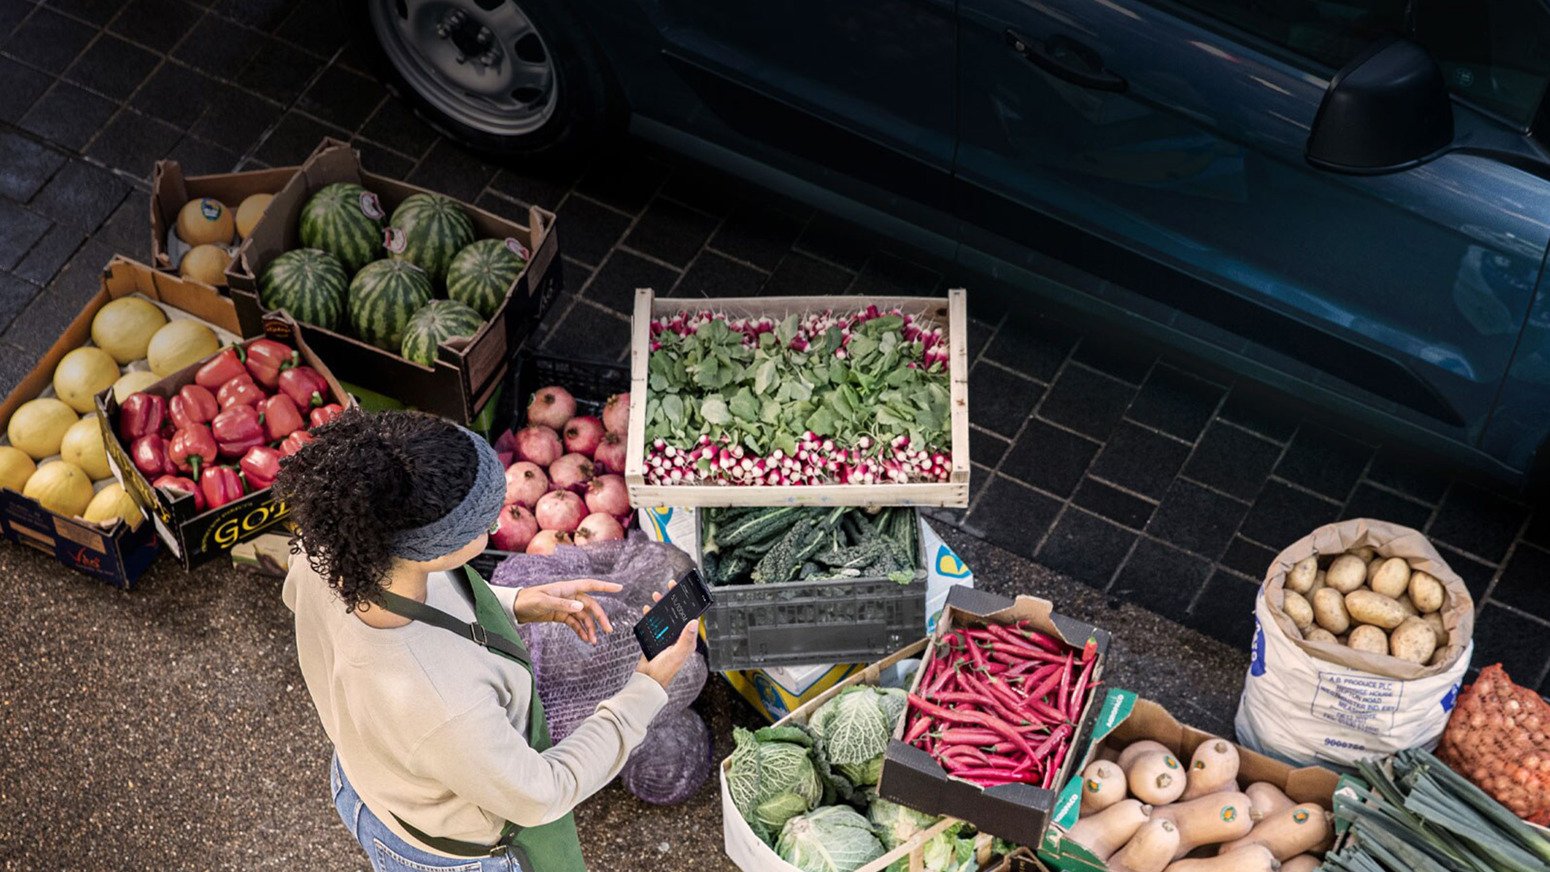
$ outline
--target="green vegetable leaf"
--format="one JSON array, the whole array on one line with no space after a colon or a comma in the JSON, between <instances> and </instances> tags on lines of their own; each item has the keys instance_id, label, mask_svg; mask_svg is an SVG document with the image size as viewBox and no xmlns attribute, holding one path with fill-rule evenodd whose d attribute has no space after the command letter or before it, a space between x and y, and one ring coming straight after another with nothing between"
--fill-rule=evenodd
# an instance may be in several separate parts
<instances>
[{"instance_id":1,"label":"green vegetable leaf","mask_svg":"<svg viewBox=\"0 0 1550 872\"><path fill-rule=\"evenodd\" d=\"M776 362L772 359L767 359L758 365L755 371L754 392L763 396L774 381L776 374Z\"/></svg>"},{"instance_id":2,"label":"green vegetable leaf","mask_svg":"<svg viewBox=\"0 0 1550 872\"><path fill-rule=\"evenodd\" d=\"M700 415L709 423L719 425L725 425L731 422L731 415L726 402L719 394L712 394L705 397L700 406Z\"/></svg>"},{"instance_id":3,"label":"green vegetable leaf","mask_svg":"<svg viewBox=\"0 0 1550 872\"><path fill-rule=\"evenodd\" d=\"M760 405L749 388L745 387L736 392L728 404L729 411L745 426L751 425L758 419L760 412Z\"/></svg>"}]
</instances>

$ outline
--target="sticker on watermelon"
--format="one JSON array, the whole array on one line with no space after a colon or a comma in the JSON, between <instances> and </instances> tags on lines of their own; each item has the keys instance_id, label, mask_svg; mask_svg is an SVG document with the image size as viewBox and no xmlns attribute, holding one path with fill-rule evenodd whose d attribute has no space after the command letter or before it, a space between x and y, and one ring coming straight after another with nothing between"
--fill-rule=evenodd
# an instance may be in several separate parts
<instances>
[{"instance_id":1,"label":"sticker on watermelon","mask_svg":"<svg viewBox=\"0 0 1550 872\"><path fill-rule=\"evenodd\" d=\"M504 241L505 246L514 254L526 262L530 256L530 252L521 242L516 239L508 236Z\"/></svg>"},{"instance_id":2,"label":"sticker on watermelon","mask_svg":"<svg viewBox=\"0 0 1550 872\"><path fill-rule=\"evenodd\" d=\"M374 220L381 220L385 215L377 195L372 192L366 191L361 194L359 199L361 211L368 217Z\"/></svg>"},{"instance_id":3,"label":"sticker on watermelon","mask_svg":"<svg viewBox=\"0 0 1550 872\"><path fill-rule=\"evenodd\" d=\"M407 246L407 235L402 229L394 227L387 227L384 231L383 247L394 254L402 254Z\"/></svg>"}]
</instances>

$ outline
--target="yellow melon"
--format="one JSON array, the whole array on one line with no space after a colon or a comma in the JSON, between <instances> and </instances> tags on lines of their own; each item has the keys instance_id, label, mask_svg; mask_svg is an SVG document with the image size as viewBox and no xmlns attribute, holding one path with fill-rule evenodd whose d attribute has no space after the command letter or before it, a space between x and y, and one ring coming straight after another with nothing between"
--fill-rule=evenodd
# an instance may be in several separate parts
<instances>
[{"instance_id":1,"label":"yellow melon","mask_svg":"<svg viewBox=\"0 0 1550 872\"><path fill-rule=\"evenodd\" d=\"M144 390L159 381L161 377L149 370L127 372L113 384L114 397L121 404L133 393Z\"/></svg>"},{"instance_id":2,"label":"yellow melon","mask_svg":"<svg viewBox=\"0 0 1550 872\"><path fill-rule=\"evenodd\" d=\"M237 209L235 222L238 235L245 240L251 233L273 198L273 194L263 193L257 193L249 196L242 201Z\"/></svg>"},{"instance_id":3,"label":"yellow melon","mask_svg":"<svg viewBox=\"0 0 1550 872\"><path fill-rule=\"evenodd\" d=\"M147 350L147 358L152 371L161 376L167 376L216 353L221 345L213 331L202 323L189 319L177 319L169 322L153 336Z\"/></svg>"},{"instance_id":4,"label":"yellow melon","mask_svg":"<svg viewBox=\"0 0 1550 872\"><path fill-rule=\"evenodd\" d=\"M23 495L36 501L45 508L63 515L72 516L82 515L94 497L91 481L85 472L73 464L62 460L41 464L24 486Z\"/></svg>"},{"instance_id":5,"label":"yellow melon","mask_svg":"<svg viewBox=\"0 0 1550 872\"><path fill-rule=\"evenodd\" d=\"M0 446L0 488L9 489L19 493L23 490L27 481L36 470L36 465L26 452L11 446Z\"/></svg>"},{"instance_id":6,"label":"yellow melon","mask_svg":"<svg viewBox=\"0 0 1550 872\"><path fill-rule=\"evenodd\" d=\"M121 374L118 366L108 352L96 347L81 347L68 352L57 365L53 377L53 386L58 397L78 413L93 411L95 395L113 386Z\"/></svg>"},{"instance_id":7,"label":"yellow melon","mask_svg":"<svg viewBox=\"0 0 1550 872\"><path fill-rule=\"evenodd\" d=\"M106 486L93 497L84 512L83 517L88 521L110 525L119 520L123 520L133 529L137 529L144 517L139 507L119 483L115 482Z\"/></svg>"},{"instance_id":8,"label":"yellow melon","mask_svg":"<svg viewBox=\"0 0 1550 872\"><path fill-rule=\"evenodd\" d=\"M230 211L220 202L211 198L202 198L188 201L179 211L175 232L180 239L192 246L210 243L227 244L233 241L234 221Z\"/></svg>"},{"instance_id":9,"label":"yellow melon","mask_svg":"<svg viewBox=\"0 0 1550 872\"><path fill-rule=\"evenodd\" d=\"M113 300L101 308L93 318L91 330L92 342L113 356L116 363L122 365L144 358L150 338L169 320L158 306L142 298L129 296Z\"/></svg>"},{"instance_id":10,"label":"yellow melon","mask_svg":"<svg viewBox=\"0 0 1550 872\"><path fill-rule=\"evenodd\" d=\"M101 430L96 414L92 413L84 416L67 430L62 440L60 448L61 458L80 467L94 482L111 476Z\"/></svg>"},{"instance_id":11,"label":"yellow melon","mask_svg":"<svg viewBox=\"0 0 1550 872\"><path fill-rule=\"evenodd\" d=\"M58 453L64 434L78 420L78 416L70 406L55 398L37 398L21 405L12 416L7 428L7 435L12 445L21 450L35 461Z\"/></svg>"},{"instance_id":12,"label":"yellow melon","mask_svg":"<svg viewBox=\"0 0 1550 872\"><path fill-rule=\"evenodd\" d=\"M193 248L184 255L179 265L179 274L186 278L212 285L223 286L227 283L223 273L232 259L225 249L213 244L202 244Z\"/></svg>"}]
</instances>

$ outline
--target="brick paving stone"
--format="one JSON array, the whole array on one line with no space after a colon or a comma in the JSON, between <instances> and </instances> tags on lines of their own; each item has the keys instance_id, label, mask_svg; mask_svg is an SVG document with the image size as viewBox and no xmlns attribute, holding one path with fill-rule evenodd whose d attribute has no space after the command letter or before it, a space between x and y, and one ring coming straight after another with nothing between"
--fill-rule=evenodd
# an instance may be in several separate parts
<instances>
[{"instance_id":1,"label":"brick paving stone","mask_svg":"<svg viewBox=\"0 0 1550 872\"><path fill-rule=\"evenodd\" d=\"M233 151L190 135L183 136L168 154L168 159L177 161L185 176L233 172L240 159L240 155Z\"/></svg>"},{"instance_id":2,"label":"brick paving stone","mask_svg":"<svg viewBox=\"0 0 1550 872\"><path fill-rule=\"evenodd\" d=\"M22 259L15 269L17 276L36 285L44 285L50 281L79 248L86 238L85 232L77 228L55 223Z\"/></svg>"},{"instance_id":3,"label":"brick paving stone","mask_svg":"<svg viewBox=\"0 0 1550 872\"><path fill-rule=\"evenodd\" d=\"M1101 446L1098 442L1057 427L1036 418L1028 421L1002 463L1000 472L1063 497L1071 495ZM971 402L971 417L979 421L975 405Z\"/></svg>"},{"instance_id":4,"label":"brick paving stone","mask_svg":"<svg viewBox=\"0 0 1550 872\"><path fill-rule=\"evenodd\" d=\"M1467 482L1456 482L1443 500L1427 535L1488 561L1498 562L1505 554L1527 518L1527 511L1522 505Z\"/></svg>"},{"instance_id":5,"label":"brick paving stone","mask_svg":"<svg viewBox=\"0 0 1550 872\"><path fill-rule=\"evenodd\" d=\"M1211 570L1211 562L1144 537L1137 542L1132 553L1110 586L1111 593L1181 623L1185 621L1190 604L1207 580Z\"/></svg>"},{"instance_id":6,"label":"brick paving stone","mask_svg":"<svg viewBox=\"0 0 1550 872\"><path fill-rule=\"evenodd\" d=\"M1126 422L1118 427L1099 453L1089 473L1154 499L1160 499L1190 453L1190 447L1169 437Z\"/></svg>"},{"instance_id":7,"label":"brick paving stone","mask_svg":"<svg viewBox=\"0 0 1550 872\"><path fill-rule=\"evenodd\" d=\"M1424 529L1432 514L1433 507L1363 482L1357 486L1342 513L1344 518L1376 518L1394 522L1417 529Z\"/></svg>"},{"instance_id":8,"label":"brick paving stone","mask_svg":"<svg viewBox=\"0 0 1550 872\"><path fill-rule=\"evenodd\" d=\"M0 333L3 333L15 318L32 300L40 291L39 286L11 273L0 271ZM11 388L8 384L0 392L0 396L7 394ZM16 357L27 358L24 354L17 352ZM5 346L1 351L16 346ZM26 367L21 371L25 373Z\"/></svg>"},{"instance_id":9,"label":"brick paving stone","mask_svg":"<svg viewBox=\"0 0 1550 872\"><path fill-rule=\"evenodd\" d=\"M1500 662L1515 682L1534 687L1544 675L1550 656L1550 648L1545 642L1550 626L1507 609L1497 604L1489 602L1479 609L1474 637L1475 649L1471 665L1476 669Z\"/></svg>"},{"instance_id":10,"label":"brick paving stone","mask_svg":"<svg viewBox=\"0 0 1550 872\"><path fill-rule=\"evenodd\" d=\"M25 349L11 343L0 342L0 396L6 396L29 374L35 365L37 359ZM0 274L0 288L6 284L6 278ZM3 298L0 298L0 305L4 305Z\"/></svg>"},{"instance_id":11,"label":"brick paving stone","mask_svg":"<svg viewBox=\"0 0 1550 872\"><path fill-rule=\"evenodd\" d=\"M1546 507L1542 502L1532 515L1527 526L1522 535L1523 540L1542 547L1550 548L1550 507Z\"/></svg>"},{"instance_id":12,"label":"brick paving stone","mask_svg":"<svg viewBox=\"0 0 1550 872\"><path fill-rule=\"evenodd\" d=\"M1252 542L1239 536L1234 536L1220 560L1221 565L1234 570L1256 580L1262 579L1279 551Z\"/></svg>"},{"instance_id":13,"label":"brick paving stone","mask_svg":"<svg viewBox=\"0 0 1550 872\"><path fill-rule=\"evenodd\" d=\"M1239 425L1269 439L1283 443L1290 439L1297 427L1298 418L1274 407L1277 401L1265 396L1256 388L1239 386L1231 390L1223 406L1219 418Z\"/></svg>"},{"instance_id":14,"label":"brick paving stone","mask_svg":"<svg viewBox=\"0 0 1550 872\"><path fill-rule=\"evenodd\" d=\"M661 188L671 173L671 168L632 143L629 147L613 149L596 157L576 185L576 190L598 201L631 214L639 214Z\"/></svg>"},{"instance_id":15,"label":"brick paving stone","mask_svg":"<svg viewBox=\"0 0 1550 872\"><path fill-rule=\"evenodd\" d=\"M697 256L672 289L671 294L678 297L734 297L757 296L768 279L768 275L707 248Z\"/></svg>"},{"instance_id":16,"label":"brick paving stone","mask_svg":"<svg viewBox=\"0 0 1550 872\"><path fill-rule=\"evenodd\" d=\"M34 0L0 0L0 43L26 18L36 4ZM49 4L56 9L58 4Z\"/></svg>"},{"instance_id":17,"label":"brick paving stone","mask_svg":"<svg viewBox=\"0 0 1550 872\"><path fill-rule=\"evenodd\" d=\"M99 230L96 236L119 252L147 263L150 256L149 229L148 224L149 204L148 191L132 190Z\"/></svg>"},{"instance_id":18,"label":"brick paving stone","mask_svg":"<svg viewBox=\"0 0 1550 872\"><path fill-rule=\"evenodd\" d=\"M361 135L416 160L426 153L439 138L435 131L430 127L403 102L395 99L387 99L380 102L374 112L361 128ZM551 208L558 202L557 196L552 202L540 203Z\"/></svg>"},{"instance_id":19,"label":"brick paving stone","mask_svg":"<svg viewBox=\"0 0 1550 872\"><path fill-rule=\"evenodd\" d=\"M178 0L130 0L119 15L110 23L109 28L112 32L159 52L167 52L202 18L203 12L198 6Z\"/></svg>"},{"instance_id":20,"label":"brick paving stone","mask_svg":"<svg viewBox=\"0 0 1550 872\"><path fill-rule=\"evenodd\" d=\"M1475 559L1445 545L1434 541L1434 546L1444 560L1464 581L1477 605L1484 599L1498 571L1498 567Z\"/></svg>"},{"instance_id":21,"label":"brick paving stone","mask_svg":"<svg viewBox=\"0 0 1550 872\"><path fill-rule=\"evenodd\" d=\"M1319 526L1334 520L1338 515L1340 506L1323 498L1294 488L1281 482L1272 480L1261 491L1240 528L1241 533L1252 540L1277 548L1290 544Z\"/></svg>"},{"instance_id":22,"label":"brick paving stone","mask_svg":"<svg viewBox=\"0 0 1550 872\"><path fill-rule=\"evenodd\" d=\"M0 57L0 82L5 82L5 87L0 89L0 122L13 123L19 121L36 100L45 92L53 80L51 76L4 57Z\"/></svg>"},{"instance_id":23,"label":"brick paving stone","mask_svg":"<svg viewBox=\"0 0 1550 872\"><path fill-rule=\"evenodd\" d=\"M1126 347L1126 342L1114 337L1103 335L1087 335L1077 346L1072 355L1074 359L1130 385L1140 386L1155 362L1155 355L1139 352Z\"/></svg>"},{"instance_id":24,"label":"brick paving stone","mask_svg":"<svg viewBox=\"0 0 1550 872\"><path fill-rule=\"evenodd\" d=\"M91 41L98 32L95 28L48 9L39 7L14 29L7 39L0 43L0 49L15 58L35 67L55 73L61 73Z\"/></svg>"},{"instance_id":25,"label":"brick paving stone","mask_svg":"<svg viewBox=\"0 0 1550 872\"><path fill-rule=\"evenodd\" d=\"M1212 417L1226 389L1170 366L1159 364L1150 373L1126 412L1126 417L1191 442L1195 441Z\"/></svg>"},{"instance_id":26,"label":"brick paving stone","mask_svg":"<svg viewBox=\"0 0 1550 872\"><path fill-rule=\"evenodd\" d=\"M229 80L234 78L269 42L263 34L238 25L227 18L208 12L194 24L189 33L171 52L171 57L210 75Z\"/></svg>"},{"instance_id":27,"label":"brick paving stone","mask_svg":"<svg viewBox=\"0 0 1550 872\"><path fill-rule=\"evenodd\" d=\"M1249 508L1248 504L1182 479L1176 479L1169 487L1147 529L1149 534L1186 550L1213 559L1222 554Z\"/></svg>"},{"instance_id":28,"label":"brick paving stone","mask_svg":"<svg viewBox=\"0 0 1550 872\"><path fill-rule=\"evenodd\" d=\"M966 333L968 348L968 359L971 365L978 360L980 356L993 337L996 331L996 325L973 317L967 318Z\"/></svg>"},{"instance_id":29,"label":"brick paving stone","mask_svg":"<svg viewBox=\"0 0 1550 872\"><path fill-rule=\"evenodd\" d=\"M845 221L825 215L817 215L809 222L795 243L796 250L812 254L846 269L857 271L863 268L878 243L878 238L873 234Z\"/></svg>"},{"instance_id":30,"label":"brick paving stone","mask_svg":"<svg viewBox=\"0 0 1550 872\"><path fill-rule=\"evenodd\" d=\"M1027 557L1032 555L1060 509L1059 502L1030 488L1000 476L996 476L985 484L984 493L980 495L965 520L972 528L983 531L987 539L1013 552Z\"/></svg>"},{"instance_id":31,"label":"brick paving stone","mask_svg":"<svg viewBox=\"0 0 1550 872\"><path fill-rule=\"evenodd\" d=\"M1518 544L1505 564L1495 587L1491 594L1492 599L1535 615L1550 616L1550 552L1528 544Z\"/></svg>"},{"instance_id":32,"label":"brick paving stone","mask_svg":"<svg viewBox=\"0 0 1550 872\"><path fill-rule=\"evenodd\" d=\"M1218 570L1211 574L1184 623L1227 644L1242 648L1247 646L1254 634L1254 605L1259 585L1226 571Z\"/></svg>"},{"instance_id":33,"label":"brick paving stone","mask_svg":"<svg viewBox=\"0 0 1550 872\"><path fill-rule=\"evenodd\" d=\"M70 150L78 150L85 146L100 130L114 111L114 103L64 81L56 81L31 107L20 120L19 126L57 145Z\"/></svg>"},{"instance_id":34,"label":"brick paving stone","mask_svg":"<svg viewBox=\"0 0 1550 872\"><path fill-rule=\"evenodd\" d=\"M589 265L600 265L631 223L630 218L590 200L573 196L567 198L558 210L559 226L563 246L567 254Z\"/></svg>"},{"instance_id":35,"label":"brick paving stone","mask_svg":"<svg viewBox=\"0 0 1550 872\"><path fill-rule=\"evenodd\" d=\"M1156 508L1156 503L1134 495L1108 484L1089 477L1080 483L1072 497L1072 503L1129 528L1139 530L1145 527Z\"/></svg>"},{"instance_id":36,"label":"brick paving stone","mask_svg":"<svg viewBox=\"0 0 1550 872\"><path fill-rule=\"evenodd\" d=\"M110 98L122 100L130 95L161 61L160 56L113 35L103 34L83 51L63 73L64 78Z\"/></svg>"},{"instance_id":37,"label":"brick paving stone","mask_svg":"<svg viewBox=\"0 0 1550 872\"><path fill-rule=\"evenodd\" d=\"M34 362L57 340L61 328L76 316L84 304L100 290L101 268L111 258L111 248L96 240L88 240L72 257L65 267L43 292L38 293L15 318L0 339L21 347Z\"/></svg>"},{"instance_id":38,"label":"brick paving stone","mask_svg":"<svg viewBox=\"0 0 1550 872\"><path fill-rule=\"evenodd\" d=\"M81 160L71 160L59 169L36 196L31 205L31 209L57 222L87 233L96 230L128 194L129 185L111 172Z\"/></svg>"},{"instance_id":39,"label":"brick paving stone","mask_svg":"<svg viewBox=\"0 0 1550 872\"><path fill-rule=\"evenodd\" d=\"M629 339L629 321L617 314L579 299L556 325L546 338L543 346L546 351L574 357L609 360L616 359L610 350L626 347Z\"/></svg>"},{"instance_id":40,"label":"brick paving stone","mask_svg":"<svg viewBox=\"0 0 1550 872\"><path fill-rule=\"evenodd\" d=\"M0 131L0 196L18 203L26 203L46 184L48 180L65 162L65 157L58 152L19 134Z\"/></svg>"},{"instance_id":41,"label":"brick paving stone","mask_svg":"<svg viewBox=\"0 0 1550 872\"><path fill-rule=\"evenodd\" d=\"M1216 421L1209 425L1183 469L1183 474L1191 479L1242 499L1251 500L1260 491L1283 449L1248 431Z\"/></svg>"},{"instance_id":42,"label":"brick paving stone","mask_svg":"<svg viewBox=\"0 0 1550 872\"><path fill-rule=\"evenodd\" d=\"M348 130L357 131L367 120L385 97L383 89L374 81L360 74L333 65L323 70L296 102L296 108Z\"/></svg>"},{"instance_id":43,"label":"brick paving stone","mask_svg":"<svg viewBox=\"0 0 1550 872\"><path fill-rule=\"evenodd\" d=\"M738 203L751 199L760 199L774 196L754 187L749 183L716 170L697 166L691 167L676 168L660 190L660 196L718 219L727 216Z\"/></svg>"},{"instance_id":44,"label":"brick paving stone","mask_svg":"<svg viewBox=\"0 0 1550 872\"><path fill-rule=\"evenodd\" d=\"M286 112L278 121L255 151L253 155L268 166L288 166L302 163L316 148L324 136L346 139L348 134L341 129L328 126L298 112ZM206 127L202 120L200 127Z\"/></svg>"},{"instance_id":45,"label":"brick paving stone","mask_svg":"<svg viewBox=\"0 0 1550 872\"><path fill-rule=\"evenodd\" d=\"M575 180L565 173L532 169L533 175L528 175L530 168L516 169L507 167L499 170L489 186L493 190L528 205L536 205L553 211L558 207Z\"/></svg>"},{"instance_id":46,"label":"brick paving stone","mask_svg":"<svg viewBox=\"0 0 1550 872\"><path fill-rule=\"evenodd\" d=\"M842 268L799 252L792 252L785 257L771 275L763 290L764 295L803 295L841 293L853 280L854 276Z\"/></svg>"},{"instance_id":47,"label":"brick paving stone","mask_svg":"<svg viewBox=\"0 0 1550 872\"><path fill-rule=\"evenodd\" d=\"M458 199L473 200L494 176L494 168L473 153L446 140L437 142L419 164L408 180L413 183Z\"/></svg>"},{"instance_id":48,"label":"brick paving stone","mask_svg":"<svg viewBox=\"0 0 1550 872\"><path fill-rule=\"evenodd\" d=\"M1008 371L982 362L972 368L969 380L969 404L972 418L980 425L1000 435L1010 438L1016 434L1044 392L1043 386Z\"/></svg>"},{"instance_id":49,"label":"brick paving stone","mask_svg":"<svg viewBox=\"0 0 1550 872\"><path fill-rule=\"evenodd\" d=\"M296 4L290 13L274 31L278 37L320 56L329 57L349 39L345 30L346 24L337 7L332 7L327 3L301 2Z\"/></svg>"},{"instance_id":50,"label":"brick paving stone","mask_svg":"<svg viewBox=\"0 0 1550 872\"><path fill-rule=\"evenodd\" d=\"M1434 504L1443 497L1449 482L1449 476L1438 471L1434 461L1404 453L1397 448L1385 447L1379 450L1373 458L1365 474L1365 479L1398 491L1423 502Z\"/></svg>"},{"instance_id":51,"label":"brick paving stone","mask_svg":"<svg viewBox=\"0 0 1550 872\"><path fill-rule=\"evenodd\" d=\"M246 153L255 146L268 130L282 120L283 109L274 103L230 85L221 84L204 93L205 109L189 131L193 135L238 153ZM273 144L265 139L264 146L271 165L279 166L298 163L308 155L324 134L341 135L341 131L295 114L285 116L288 122L285 130L277 130L271 137L277 135L281 138ZM311 136L309 143L300 141L302 136Z\"/></svg>"},{"instance_id":52,"label":"brick paving stone","mask_svg":"<svg viewBox=\"0 0 1550 872\"><path fill-rule=\"evenodd\" d=\"M260 48L246 67L235 75L235 83L259 95L281 103L288 103L314 78L324 62L311 54L274 40L260 42Z\"/></svg>"},{"instance_id":53,"label":"brick paving stone","mask_svg":"<svg viewBox=\"0 0 1550 872\"><path fill-rule=\"evenodd\" d=\"M162 64L144 80L129 102L131 108L186 130L194 124L206 110L207 95L224 87L213 79L183 64L168 61Z\"/></svg>"},{"instance_id":54,"label":"brick paving stone","mask_svg":"<svg viewBox=\"0 0 1550 872\"><path fill-rule=\"evenodd\" d=\"M1031 319L1014 314L1008 318L984 351L985 356L1031 378L1047 383L1052 382L1080 336L1068 328L1042 318Z\"/></svg>"},{"instance_id":55,"label":"brick paving stone","mask_svg":"<svg viewBox=\"0 0 1550 872\"><path fill-rule=\"evenodd\" d=\"M160 121L126 109L120 111L91 143L85 152L88 156L137 178L148 178L155 162L166 157L183 135L177 128Z\"/></svg>"},{"instance_id":56,"label":"brick paving stone","mask_svg":"<svg viewBox=\"0 0 1550 872\"><path fill-rule=\"evenodd\" d=\"M1371 447L1323 427L1306 423L1298 430L1275 469L1276 476L1340 501L1345 500L1373 454Z\"/></svg>"},{"instance_id":57,"label":"brick paving stone","mask_svg":"<svg viewBox=\"0 0 1550 872\"><path fill-rule=\"evenodd\" d=\"M104 25L122 9L122 0L47 0L47 6L72 17L82 19L97 25ZM33 0L18 0L17 5L29 5Z\"/></svg>"},{"instance_id":58,"label":"brick paving stone","mask_svg":"<svg viewBox=\"0 0 1550 872\"><path fill-rule=\"evenodd\" d=\"M218 0L212 6L213 10L223 17L266 32L278 29L304 0Z\"/></svg>"},{"instance_id":59,"label":"brick paving stone","mask_svg":"<svg viewBox=\"0 0 1550 872\"><path fill-rule=\"evenodd\" d=\"M686 267L703 246L717 226L717 220L701 213L669 201L659 200L648 207L623 241L625 246L680 268Z\"/></svg>"},{"instance_id":60,"label":"brick paving stone","mask_svg":"<svg viewBox=\"0 0 1550 872\"><path fill-rule=\"evenodd\" d=\"M50 224L48 219L5 200L0 200L0 269L9 269L16 265L49 228Z\"/></svg>"},{"instance_id":61,"label":"brick paving stone","mask_svg":"<svg viewBox=\"0 0 1550 872\"><path fill-rule=\"evenodd\" d=\"M987 430L972 425L969 432L970 455L975 461L980 462L993 466L1001 462L1011 444L1007 440Z\"/></svg>"},{"instance_id":62,"label":"brick paving stone","mask_svg":"<svg viewBox=\"0 0 1550 872\"><path fill-rule=\"evenodd\" d=\"M416 164L413 160L372 142L352 136L350 143L360 153L362 166L371 172L389 177L404 178L412 174ZM525 211L520 223L525 224L529 223Z\"/></svg>"},{"instance_id":63,"label":"brick paving stone","mask_svg":"<svg viewBox=\"0 0 1550 872\"><path fill-rule=\"evenodd\" d=\"M783 210L757 203L746 203L736 206L708 244L718 251L768 272L774 270L786 255L803 227L803 220Z\"/></svg>"},{"instance_id":64,"label":"brick paving stone","mask_svg":"<svg viewBox=\"0 0 1550 872\"><path fill-rule=\"evenodd\" d=\"M848 292L873 295L908 296L931 296L941 281L941 274L930 267L883 252L878 252L872 256L858 274Z\"/></svg>"},{"instance_id":65,"label":"brick paving stone","mask_svg":"<svg viewBox=\"0 0 1550 872\"><path fill-rule=\"evenodd\" d=\"M1050 388L1038 410L1040 418L1062 425L1097 440L1106 440L1115 429L1134 393L1134 388L1108 375L1079 366L1066 366Z\"/></svg>"},{"instance_id":66,"label":"brick paving stone","mask_svg":"<svg viewBox=\"0 0 1550 872\"><path fill-rule=\"evenodd\" d=\"M1101 590L1107 587L1115 572L1129 553L1137 538L1137 534L1090 513L1074 507L1067 507L1060 515L1035 557L1038 562Z\"/></svg>"},{"instance_id":67,"label":"brick paving stone","mask_svg":"<svg viewBox=\"0 0 1550 872\"><path fill-rule=\"evenodd\" d=\"M586 299L612 310L622 317L628 317L633 309L636 288L652 288L662 295L678 281L679 275L676 271L626 251L619 250L614 252L597 272L583 294Z\"/></svg>"}]
</instances>

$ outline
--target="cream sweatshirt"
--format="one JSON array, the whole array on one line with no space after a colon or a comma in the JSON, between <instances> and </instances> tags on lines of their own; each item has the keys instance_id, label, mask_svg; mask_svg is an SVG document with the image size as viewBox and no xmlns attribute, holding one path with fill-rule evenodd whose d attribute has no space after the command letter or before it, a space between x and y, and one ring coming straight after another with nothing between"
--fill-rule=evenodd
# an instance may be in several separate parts
<instances>
[{"instance_id":1,"label":"cream sweatshirt","mask_svg":"<svg viewBox=\"0 0 1550 872\"><path fill-rule=\"evenodd\" d=\"M644 674L634 674L620 693L606 701L567 738L541 754L527 744L530 674L522 666L443 629L416 622L393 629L372 628L349 612L302 555L292 555L282 599L294 613L300 669L326 732L335 745L343 770L367 807L395 833L418 845L392 817L395 813L427 835L493 845L505 820L528 827L556 820L606 784L618 772L668 698L660 684ZM474 620L473 606L453 579L441 572L428 579L427 603L466 621ZM516 589L492 587L500 601L510 610Z\"/></svg>"}]
</instances>

